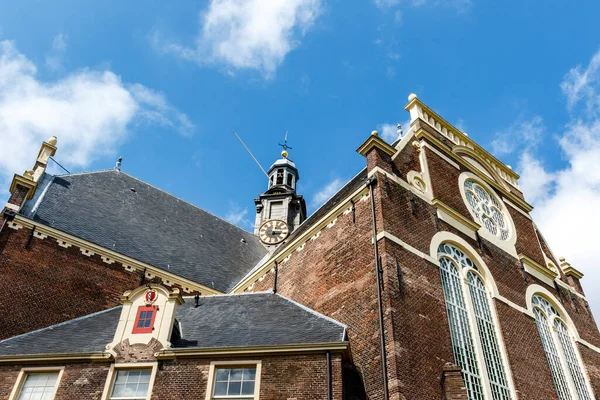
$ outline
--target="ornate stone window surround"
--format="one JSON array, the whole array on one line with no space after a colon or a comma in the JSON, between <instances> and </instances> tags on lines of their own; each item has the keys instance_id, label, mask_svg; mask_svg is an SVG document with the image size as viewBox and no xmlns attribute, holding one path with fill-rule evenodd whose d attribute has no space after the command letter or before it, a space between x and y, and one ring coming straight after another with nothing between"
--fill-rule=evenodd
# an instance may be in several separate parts
<instances>
[{"instance_id":1,"label":"ornate stone window surround","mask_svg":"<svg viewBox=\"0 0 600 400\"><path fill-rule=\"evenodd\" d=\"M145 363L121 363L111 364L101 399L104 400L110 400L116 376L118 370L146 369L150 369L151 371L150 380L148 386L148 390L146 396L146 400L150 400L151 398L152 392L157 370L158 362L147 362Z\"/></svg>"},{"instance_id":2,"label":"ornate stone window surround","mask_svg":"<svg viewBox=\"0 0 600 400\"><path fill-rule=\"evenodd\" d=\"M503 200L499 198L499 197L491 187L476 175L470 172L463 172L459 177L459 188L464 202L474 221L482 225L478 232L481 237L495 244L495 245L516 258L518 258L518 256L515 245L517 238L515 226L513 221ZM501 210L508 228L508 238L504 240L489 232L487 228L478 220L478 218L472 210L466 196L465 183L468 180L472 180L486 190L497 202L501 206Z\"/></svg>"},{"instance_id":3,"label":"ornate stone window surround","mask_svg":"<svg viewBox=\"0 0 600 400\"><path fill-rule=\"evenodd\" d=\"M443 244L448 244L462 251L473 263L477 269L471 267L459 269L462 291L465 297L465 304L467 311L468 319L481 378L484 384L483 386L485 399L493 399L491 391L491 383L488 376L484 353L480 337L478 333L478 329L474 306L468 286L469 285L468 274L471 273L479 278L484 285L488 302L502 365L506 375L507 386L510 392L511 399L517 399L518 397L515 390L512 373L510 367L495 305L491 298L497 297L498 293L497 287L489 270L479 255L463 240L448 232L442 240L434 240L431 244L431 248L436 247L436 257L440 260L443 256L439 255L437 249Z\"/></svg>"},{"instance_id":4,"label":"ornate stone window surround","mask_svg":"<svg viewBox=\"0 0 600 400\"><path fill-rule=\"evenodd\" d=\"M251 367L256 368L254 394L251 396L243 396L244 399L250 397L254 400L259 400L261 375L261 360L242 360L238 361L212 361L210 364L205 400L213 400L213 395L215 384L216 375L215 375L217 368L236 368L234 367L246 368ZM223 397L226 399L232 397Z\"/></svg>"},{"instance_id":5,"label":"ornate stone window surround","mask_svg":"<svg viewBox=\"0 0 600 400\"><path fill-rule=\"evenodd\" d=\"M59 366L55 367L30 367L22 368L20 371L15 384L11 393L8 400L14 400L18 399L28 374L33 373L56 373L58 374L55 385L53 394L52 395L52 399L54 399L64 370L64 366Z\"/></svg>"}]
</instances>

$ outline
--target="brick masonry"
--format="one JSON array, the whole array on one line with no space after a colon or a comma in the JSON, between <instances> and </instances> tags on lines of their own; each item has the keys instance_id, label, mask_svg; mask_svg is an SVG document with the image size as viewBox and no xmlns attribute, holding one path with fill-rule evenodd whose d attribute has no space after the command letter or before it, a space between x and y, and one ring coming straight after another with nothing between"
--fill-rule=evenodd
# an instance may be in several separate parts
<instances>
[{"instance_id":1,"label":"brick masonry","mask_svg":"<svg viewBox=\"0 0 600 400\"><path fill-rule=\"evenodd\" d=\"M84 256L78 247L74 246L68 248L60 247L55 239L50 237L43 239L35 237L30 238L31 230L24 228L15 230L6 226L0 234L0 292L0 339L9 337L34 330L120 305L120 297L125 291L139 286L141 272L128 271L118 262L108 264L102 261L100 255ZM157 278L149 281L159 283L161 279Z\"/></svg>"},{"instance_id":2,"label":"brick masonry","mask_svg":"<svg viewBox=\"0 0 600 400\"><path fill-rule=\"evenodd\" d=\"M159 361L151 398L157 400L204 399L207 391L210 365L211 361L237 361L243 366L245 362L261 360L260 400L327 400L328 388L326 354L315 354L280 355L227 358L218 357L210 358L182 359ZM65 367L57 392L56 400L100 400L108 377L110 364L106 363L72 363L66 364L57 363L52 366ZM122 347L116 362L152 362L157 361L149 356L156 350L153 346L119 344ZM0 400L7 400L16 382L21 367L38 367L42 365L22 365L0 366ZM332 400L342 400L342 358L340 353L331 355L332 387ZM121 351L127 355L122 357Z\"/></svg>"}]
</instances>

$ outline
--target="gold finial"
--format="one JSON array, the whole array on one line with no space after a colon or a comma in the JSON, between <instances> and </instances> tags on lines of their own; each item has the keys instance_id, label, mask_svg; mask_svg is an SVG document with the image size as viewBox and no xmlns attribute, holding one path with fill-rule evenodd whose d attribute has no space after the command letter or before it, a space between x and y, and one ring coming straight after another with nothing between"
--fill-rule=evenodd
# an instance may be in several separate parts
<instances>
[{"instance_id":1,"label":"gold finial","mask_svg":"<svg viewBox=\"0 0 600 400\"><path fill-rule=\"evenodd\" d=\"M288 156L288 152L285 150L284 149L281 153L282 157L287 158Z\"/></svg>"},{"instance_id":2,"label":"gold finial","mask_svg":"<svg viewBox=\"0 0 600 400\"><path fill-rule=\"evenodd\" d=\"M57 138L56 136L52 136L48 141L49 144L53 146L56 146L57 142Z\"/></svg>"},{"instance_id":3,"label":"gold finial","mask_svg":"<svg viewBox=\"0 0 600 400\"><path fill-rule=\"evenodd\" d=\"M378 136L378 132L377 130L373 130L371 133L371 135L376 136Z\"/></svg>"}]
</instances>

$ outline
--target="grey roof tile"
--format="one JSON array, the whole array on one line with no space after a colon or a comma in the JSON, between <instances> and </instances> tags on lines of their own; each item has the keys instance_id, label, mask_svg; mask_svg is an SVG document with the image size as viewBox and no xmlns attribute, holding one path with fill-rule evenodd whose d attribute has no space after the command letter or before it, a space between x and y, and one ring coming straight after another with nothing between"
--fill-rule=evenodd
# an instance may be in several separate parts
<instances>
[{"instance_id":1,"label":"grey roof tile","mask_svg":"<svg viewBox=\"0 0 600 400\"><path fill-rule=\"evenodd\" d=\"M176 318L182 327L182 338L173 339L173 348L208 348L268 346L341 342L345 339L346 327L338 322L296 303L277 294L267 293L255 293L253 294L208 296L200 298L199 306L195 308L194 299L188 298L186 302L178 308ZM116 307L105 311L93 314L36 331L0 341L0 357L13 355L78 354L104 351L106 344L112 342L122 307Z\"/></svg>"},{"instance_id":2,"label":"grey roof tile","mask_svg":"<svg viewBox=\"0 0 600 400\"><path fill-rule=\"evenodd\" d=\"M241 279L267 252L255 235L207 212L118 170L109 170L89 173L55 176L52 180L45 176L43 192L24 208L24 215L49 226L109 249L199 283L223 291Z\"/></svg>"},{"instance_id":3,"label":"grey roof tile","mask_svg":"<svg viewBox=\"0 0 600 400\"><path fill-rule=\"evenodd\" d=\"M183 329L183 337L172 342L174 348L207 348L260 346L338 342L344 340L345 326L337 322L289 300L277 294L269 293L248 294L200 297L199 307L195 307L193 299L188 300L177 312L177 320L181 322Z\"/></svg>"},{"instance_id":4,"label":"grey roof tile","mask_svg":"<svg viewBox=\"0 0 600 400\"><path fill-rule=\"evenodd\" d=\"M75 354L103 352L107 344L113 340L121 311L121 305L107 310L92 314L42 329L0 341L0 356L15 355L60 354Z\"/></svg>"}]
</instances>

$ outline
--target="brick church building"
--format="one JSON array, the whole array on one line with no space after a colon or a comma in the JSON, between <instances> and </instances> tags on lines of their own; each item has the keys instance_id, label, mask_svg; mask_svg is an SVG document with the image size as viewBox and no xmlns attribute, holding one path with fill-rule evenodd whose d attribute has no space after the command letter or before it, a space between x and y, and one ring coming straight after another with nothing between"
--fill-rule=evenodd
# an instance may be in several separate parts
<instances>
[{"instance_id":1,"label":"brick church building","mask_svg":"<svg viewBox=\"0 0 600 400\"><path fill-rule=\"evenodd\" d=\"M295 191L300 171L286 153L270 167L268 189L256 199L256 226L253 234L116 169L54 176L46 172L46 164L59 146L55 137L43 143L33 169L15 175L0 222L0 399L147 399L340 400L344 399L491 400L600 400L600 335L581 285L582 273L554 254L530 215L532 209L519 188L518 175L411 94L405 109L410 113L410 128L388 144L375 131L357 148L367 166L309 217L303 196Z\"/></svg>"}]
</instances>

